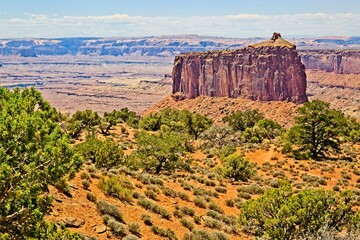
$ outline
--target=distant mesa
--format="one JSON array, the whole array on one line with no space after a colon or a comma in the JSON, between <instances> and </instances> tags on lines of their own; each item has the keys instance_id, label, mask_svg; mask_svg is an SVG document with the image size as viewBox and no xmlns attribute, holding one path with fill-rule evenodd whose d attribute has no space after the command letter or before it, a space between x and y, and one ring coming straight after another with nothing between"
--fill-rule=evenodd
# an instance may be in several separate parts
<instances>
[{"instance_id":1,"label":"distant mesa","mask_svg":"<svg viewBox=\"0 0 360 240\"><path fill-rule=\"evenodd\" d=\"M307 101L306 90L306 79L305 68L296 50L296 46L282 38L280 33L274 33L271 39L266 41L243 48L235 50L214 51L199 53L187 53L176 56L173 69L173 94L178 98L195 98L199 96L224 97L228 97L233 98L242 97L254 100L267 101L287 101L297 103L303 103Z\"/></svg>"}]
</instances>

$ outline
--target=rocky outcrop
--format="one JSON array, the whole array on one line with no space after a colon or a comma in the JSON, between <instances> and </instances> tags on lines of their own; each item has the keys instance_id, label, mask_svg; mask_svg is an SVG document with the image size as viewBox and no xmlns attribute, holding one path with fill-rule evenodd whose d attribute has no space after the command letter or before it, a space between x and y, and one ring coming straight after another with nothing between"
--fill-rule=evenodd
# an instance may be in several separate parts
<instances>
[{"instance_id":1,"label":"rocky outcrop","mask_svg":"<svg viewBox=\"0 0 360 240\"><path fill-rule=\"evenodd\" d=\"M305 51L300 52L301 59L307 69L323 70L327 72L332 72L340 74L360 74L360 50L345 50L341 51L327 50L309 50Z\"/></svg>"},{"instance_id":2,"label":"rocky outcrop","mask_svg":"<svg viewBox=\"0 0 360 240\"><path fill-rule=\"evenodd\" d=\"M267 101L288 101L296 103L302 103L307 101L306 90L306 78L305 69L296 50L294 45L280 38L236 50L230 51L219 51L200 53L193 53L181 54L175 58L173 70L173 94L179 93L182 94L187 98L194 98L199 96L224 97L228 97L235 98L240 96L254 100Z\"/></svg>"}]
</instances>

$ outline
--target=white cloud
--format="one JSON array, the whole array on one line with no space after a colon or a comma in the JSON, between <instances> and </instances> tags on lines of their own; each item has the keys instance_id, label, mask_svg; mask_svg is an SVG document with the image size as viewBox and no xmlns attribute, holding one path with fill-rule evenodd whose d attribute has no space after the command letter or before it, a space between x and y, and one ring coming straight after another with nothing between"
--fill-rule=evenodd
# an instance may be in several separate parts
<instances>
[{"instance_id":1,"label":"white cloud","mask_svg":"<svg viewBox=\"0 0 360 240\"><path fill-rule=\"evenodd\" d=\"M117 14L105 16L49 16L42 14L27 14L22 18L17 18L7 19L0 16L0 38L25 37L60 37L83 36L99 36L106 37L117 36L122 37L159 35L192 34L234 37L270 36L275 31L281 32L284 35L315 35L319 36L330 35L337 35L360 36L360 13L337 13L333 14L323 13L302 13L291 15L273 15L245 14L218 16L201 16L183 17L157 16L153 17L139 16L130 16L126 14Z\"/></svg>"}]
</instances>

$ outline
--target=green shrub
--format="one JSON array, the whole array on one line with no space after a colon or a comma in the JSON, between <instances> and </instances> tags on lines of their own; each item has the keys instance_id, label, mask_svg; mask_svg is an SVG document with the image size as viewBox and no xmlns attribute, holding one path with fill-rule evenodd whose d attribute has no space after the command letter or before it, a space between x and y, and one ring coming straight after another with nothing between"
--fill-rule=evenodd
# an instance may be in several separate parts
<instances>
[{"instance_id":1,"label":"green shrub","mask_svg":"<svg viewBox=\"0 0 360 240\"><path fill-rule=\"evenodd\" d=\"M132 191L134 188L132 185L131 181L127 178L123 176L102 176L99 182L99 188L104 191L106 195L115 197L125 202L131 203L133 199L132 198Z\"/></svg>"},{"instance_id":2,"label":"green shrub","mask_svg":"<svg viewBox=\"0 0 360 240\"><path fill-rule=\"evenodd\" d=\"M309 189L300 191L296 193L292 190L291 185L286 183L282 183L280 188L267 190L263 195L256 199L252 199L246 202L242 206L242 211L240 217L240 222L244 225L247 232L258 236L266 236L272 239L298 239L306 233L315 233L323 226L327 224L331 227L339 230L345 226L350 227L353 217L355 213L353 209L353 195L349 192L345 192L338 194L331 191Z\"/></svg>"},{"instance_id":3,"label":"green shrub","mask_svg":"<svg viewBox=\"0 0 360 240\"><path fill-rule=\"evenodd\" d=\"M98 139L92 135L87 138L85 142L76 145L75 149L83 156L85 160L90 160L94 163L97 168L103 168L110 169L124 164L124 154L122 149L119 144L112 139L108 138L104 141Z\"/></svg>"},{"instance_id":4,"label":"green shrub","mask_svg":"<svg viewBox=\"0 0 360 240\"><path fill-rule=\"evenodd\" d=\"M223 118L223 122L227 122L231 128L232 127L235 131L243 131L247 128L251 128L259 121L264 118L263 114L261 113L257 110L248 110L244 111L237 111Z\"/></svg>"},{"instance_id":5,"label":"green shrub","mask_svg":"<svg viewBox=\"0 0 360 240\"><path fill-rule=\"evenodd\" d=\"M80 175L80 178L83 179L88 179L89 180L90 179L90 175L88 173L84 172L83 171Z\"/></svg>"},{"instance_id":6,"label":"green shrub","mask_svg":"<svg viewBox=\"0 0 360 240\"><path fill-rule=\"evenodd\" d=\"M222 174L226 177L229 178L236 180L246 181L251 177L253 176L255 172L251 164L244 156L240 155L233 154L225 158L221 169Z\"/></svg>"}]
</instances>

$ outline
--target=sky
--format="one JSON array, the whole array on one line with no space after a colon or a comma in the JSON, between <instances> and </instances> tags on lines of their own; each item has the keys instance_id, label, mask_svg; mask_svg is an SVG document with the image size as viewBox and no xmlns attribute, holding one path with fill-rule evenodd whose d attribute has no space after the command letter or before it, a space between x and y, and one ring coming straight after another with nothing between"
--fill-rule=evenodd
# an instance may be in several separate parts
<instances>
[{"instance_id":1,"label":"sky","mask_svg":"<svg viewBox=\"0 0 360 240\"><path fill-rule=\"evenodd\" d=\"M267 37L276 31L290 37L335 36L360 36L360 0L205 0L69 0L1 0L0 9L0 38L29 38L90 37L134 37L168 35L192 34L227 37Z\"/></svg>"}]
</instances>

